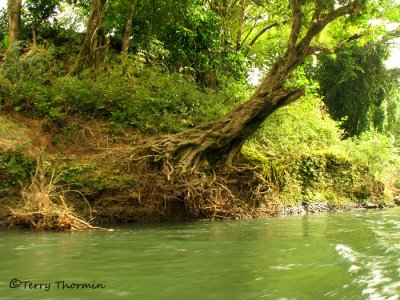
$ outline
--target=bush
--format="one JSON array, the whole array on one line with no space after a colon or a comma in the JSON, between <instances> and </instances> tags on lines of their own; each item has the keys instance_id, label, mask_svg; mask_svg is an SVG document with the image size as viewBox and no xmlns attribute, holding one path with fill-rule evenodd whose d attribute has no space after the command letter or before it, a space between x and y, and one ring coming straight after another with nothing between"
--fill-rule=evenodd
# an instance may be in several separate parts
<instances>
[{"instance_id":1,"label":"bush","mask_svg":"<svg viewBox=\"0 0 400 300\"><path fill-rule=\"evenodd\" d=\"M101 117L109 120L118 126L138 128L145 131L154 132L176 132L188 127L215 119L229 109L230 103L224 94L208 91L203 92L197 89L196 85L177 73L168 74L149 69L143 69L135 73L128 74L122 78L120 66L116 66L109 72L101 75L94 79L89 72L83 73L78 77L57 80L54 85L53 92L57 104L66 114L77 114L92 118Z\"/></svg>"},{"instance_id":2,"label":"bush","mask_svg":"<svg viewBox=\"0 0 400 300\"><path fill-rule=\"evenodd\" d=\"M36 165L34 161L28 158L17 152L8 152L0 149L0 198L5 196L8 194L19 191L20 184L25 183L29 180L34 169Z\"/></svg>"},{"instance_id":3,"label":"bush","mask_svg":"<svg viewBox=\"0 0 400 300\"><path fill-rule=\"evenodd\" d=\"M262 151L272 155L277 155L284 156L288 155L301 156L302 154L324 149L340 143L342 132L339 128L339 123L332 120L324 109L323 102L312 94L306 96L291 104L278 110L269 117L264 123L262 127L251 142L259 147Z\"/></svg>"},{"instance_id":4,"label":"bush","mask_svg":"<svg viewBox=\"0 0 400 300\"><path fill-rule=\"evenodd\" d=\"M29 115L38 116L47 114L52 105L51 92L51 84L55 76L59 74L59 65L54 60L55 48L46 49L42 48L35 49L25 54L20 55L20 49L16 48L7 53L5 60L0 66L0 83L5 87L0 93L0 99L5 108L23 112Z\"/></svg>"},{"instance_id":5,"label":"bush","mask_svg":"<svg viewBox=\"0 0 400 300\"><path fill-rule=\"evenodd\" d=\"M396 183L395 176L399 171L400 162L395 142L393 138L370 132L362 135L358 138L342 139L343 131L339 129L339 123L332 120L327 114L320 100L309 95L296 102L277 111L266 120L261 129L252 140L247 143L243 151L244 155L258 166L265 177L279 194L282 202L287 203L320 199L336 204L352 201L363 203L374 203L379 206L386 201L391 194L390 190Z\"/></svg>"},{"instance_id":6,"label":"bush","mask_svg":"<svg viewBox=\"0 0 400 300\"><path fill-rule=\"evenodd\" d=\"M0 94L0 102L4 109L19 111L28 115L40 117L47 116L54 120L70 115L77 115L89 118L102 118L110 121L118 128L124 128L131 127L150 132L176 132L188 127L213 120L226 112L244 96L245 86L232 82L228 83L233 89L225 88L219 92L199 89L190 77L176 73L168 73L155 67L146 69L140 59L134 57L129 60L130 67L126 72L122 72L122 65L116 64L109 71L97 74L88 69L78 76L68 77L64 66L59 66L55 58L62 49L50 48L33 50L28 54L20 56L18 49L7 55L5 62L0 65L0 83L2 87ZM230 90L236 90L241 92L235 94Z\"/></svg>"},{"instance_id":7,"label":"bush","mask_svg":"<svg viewBox=\"0 0 400 300\"><path fill-rule=\"evenodd\" d=\"M395 145L396 141L392 138L375 132L365 132L358 138L352 138L344 141L344 147L349 155L356 164L366 166L374 176L385 182L390 182L390 184L394 184L395 176L399 171L400 162L400 158L398 154L398 150Z\"/></svg>"}]
</instances>

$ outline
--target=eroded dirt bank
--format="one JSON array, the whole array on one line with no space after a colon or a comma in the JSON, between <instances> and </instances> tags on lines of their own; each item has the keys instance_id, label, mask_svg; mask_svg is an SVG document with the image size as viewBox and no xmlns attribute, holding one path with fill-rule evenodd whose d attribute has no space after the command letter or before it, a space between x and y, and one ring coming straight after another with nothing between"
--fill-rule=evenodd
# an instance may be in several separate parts
<instances>
[{"instance_id":1,"label":"eroded dirt bank","mask_svg":"<svg viewBox=\"0 0 400 300\"><path fill-rule=\"evenodd\" d=\"M106 224L135 222L178 221L194 219L237 219L294 214L301 214L376 207L383 207L395 205L394 197L396 193L369 173L368 169L353 165L347 159L330 154L303 158L298 168L274 177L257 165L262 162L244 156L242 162L233 169L227 170L218 166L210 166L208 170L185 181L169 181L161 171L161 167L158 161L135 154L135 147L157 137L144 135L134 131L115 131L109 123L71 118L55 122L48 119L32 119L13 113L0 115L0 220L9 226L18 225L9 209L23 205L21 190L29 186L38 164L42 173L44 186L51 184L53 193L61 195L70 208L86 219L91 219L94 224ZM318 169L318 176L309 172L309 168Z\"/></svg>"}]
</instances>

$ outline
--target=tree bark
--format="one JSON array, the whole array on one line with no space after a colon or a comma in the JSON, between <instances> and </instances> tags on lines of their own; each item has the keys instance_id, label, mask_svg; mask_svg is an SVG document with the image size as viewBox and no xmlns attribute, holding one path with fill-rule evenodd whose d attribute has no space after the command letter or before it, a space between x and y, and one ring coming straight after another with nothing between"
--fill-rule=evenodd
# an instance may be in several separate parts
<instances>
[{"instance_id":1,"label":"tree bark","mask_svg":"<svg viewBox=\"0 0 400 300\"><path fill-rule=\"evenodd\" d=\"M135 11L135 7L137 3L137 0L129 0L128 12L127 14L124 31L124 35L122 43L121 53L123 58L123 73L125 74L126 70L126 66L128 54L129 46L129 42L131 31L132 26L132 22Z\"/></svg>"},{"instance_id":2,"label":"tree bark","mask_svg":"<svg viewBox=\"0 0 400 300\"><path fill-rule=\"evenodd\" d=\"M157 7L156 6L156 0L152 0L152 12L151 29L151 34L154 35L155 33L155 27L156 11Z\"/></svg>"},{"instance_id":3,"label":"tree bark","mask_svg":"<svg viewBox=\"0 0 400 300\"><path fill-rule=\"evenodd\" d=\"M92 68L97 69L99 65L100 60L102 51L106 46L104 34L102 28L105 6L108 0L93 0L89 15L86 32L77 61L73 69L70 73L74 74L80 72L84 68Z\"/></svg>"},{"instance_id":4,"label":"tree bark","mask_svg":"<svg viewBox=\"0 0 400 300\"><path fill-rule=\"evenodd\" d=\"M302 0L290 0L290 5L293 13L291 33L287 43L286 52L267 73L259 87L249 100L236 108L218 120L165 138L153 144L151 149L155 156L163 161L164 172L169 180L182 176L191 175L204 165L223 160L227 166L231 166L239 153L243 144L252 134L258 130L265 119L277 109L301 97L305 92L300 89L288 89L283 86L290 75L304 60L310 53L310 45L313 38L317 35L332 21L342 16L350 15L363 7L356 1L324 14L316 14L310 24L306 33L301 36L302 22Z\"/></svg>"},{"instance_id":5,"label":"tree bark","mask_svg":"<svg viewBox=\"0 0 400 300\"><path fill-rule=\"evenodd\" d=\"M8 0L8 32L10 44L10 46L19 40L20 35L21 17L21 4L22 0Z\"/></svg>"},{"instance_id":6,"label":"tree bark","mask_svg":"<svg viewBox=\"0 0 400 300\"><path fill-rule=\"evenodd\" d=\"M236 42L236 50L240 50L242 45L242 37L243 27L245 12L247 4L247 0L242 0L241 3L240 13L239 18L239 25Z\"/></svg>"},{"instance_id":7,"label":"tree bark","mask_svg":"<svg viewBox=\"0 0 400 300\"><path fill-rule=\"evenodd\" d=\"M36 48L37 46L37 36L36 25L33 25L32 28L32 37L33 47Z\"/></svg>"},{"instance_id":8,"label":"tree bark","mask_svg":"<svg viewBox=\"0 0 400 300\"><path fill-rule=\"evenodd\" d=\"M276 27L280 25L284 25L288 23L289 23L290 20L286 20L280 23L281 22L278 22L274 23L265 27L260 31L256 34L256 35L247 46L252 47L256 42L263 34L271 29Z\"/></svg>"}]
</instances>

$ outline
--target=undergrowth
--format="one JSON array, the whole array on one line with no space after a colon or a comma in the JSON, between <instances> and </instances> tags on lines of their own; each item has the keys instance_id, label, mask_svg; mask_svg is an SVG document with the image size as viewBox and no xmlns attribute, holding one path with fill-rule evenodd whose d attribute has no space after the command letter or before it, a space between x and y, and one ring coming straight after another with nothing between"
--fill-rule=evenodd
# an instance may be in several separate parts
<instances>
[{"instance_id":1,"label":"undergrowth","mask_svg":"<svg viewBox=\"0 0 400 300\"><path fill-rule=\"evenodd\" d=\"M25 156L21 152L16 152L4 151L0 146L0 202L3 197L7 197L18 192L20 185L29 182L30 176L33 171L35 167L35 161Z\"/></svg>"},{"instance_id":2,"label":"undergrowth","mask_svg":"<svg viewBox=\"0 0 400 300\"><path fill-rule=\"evenodd\" d=\"M22 56L15 52L10 52L0 66L0 103L4 109L19 111L30 116L42 117L47 116L56 121L70 115L76 115L88 118L100 118L108 120L118 128L137 128L143 131L152 133L165 132L178 132L185 128L191 127L214 120L225 113L245 97L247 89L238 89L232 81L231 85L236 89L223 88L219 91L199 89L190 77L177 73L169 73L161 69L147 67L134 61L130 61L131 67L124 75L121 64L116 64L106 72L96 74L89 70L83 72L78 76L66 76L66 66L60 65L56 59L58 52L57 48L37 48Z\"/></svg>"},{"instance_id":3,"label":"undergrowth","mask_svg":"<svg viewBox=\"0 0 400 300\"><path fill-rule=\"evenodd\" d=\"M396 176L400 170L400 163L394 138L385 136L374 132L367 132L357 138L343 139L343 132L339 129L340 123L333 121L324 109L323 102L318 98L310 95L276 112L267 120L262 128L253 139L246 144L243 151L245 157L254 162L257 167L274 187L283 205L314 201L326 202L336 205L355 203L366 205L379 206L392 203L393 195L393 189L397 183Z\"/></svg>"}]
</instances>

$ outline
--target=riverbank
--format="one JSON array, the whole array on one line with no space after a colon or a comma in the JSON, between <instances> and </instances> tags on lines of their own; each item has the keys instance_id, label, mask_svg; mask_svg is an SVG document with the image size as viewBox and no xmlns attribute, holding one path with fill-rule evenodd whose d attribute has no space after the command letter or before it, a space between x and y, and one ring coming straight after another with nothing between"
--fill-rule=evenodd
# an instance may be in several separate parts
<instances>
[{"instance_id":1,"label":"riverbank","mask_svg":"<svg viewBox=\"0 0 400 300\"><path fill-rule=\"evenodd\" d=\"M206 170L200 177L194 178L190 185L183 187L167 180L156 163L149 163L134 155L136 147L150 139L156 139L157 135L143 134L136 130L128 130L115 134L109 122L72 117L65 117L62 123L50 121L46 118L30 118L14 112L0 115L1 122L0 135L0 218L2 223L12 227L33 225L17 217L15 211L24 207L24 198L35 174L41 178L40 188L35 187L35 193L42 193L43 189L54 194L49 196L53 202L59 202L59 194L65 206L84 220L90 220L94 225L138 222L177 221L196 219L244 219L271 216L337 211L364 208L393 206L395 190L377 179L366 166L356 164L342 154L329 151L312 153L299 157L284 168L276 163L276 157L263 155L261 151L256 152L250 144L244 148L241 164L237 168L228 171L216 168L211 172ZM40 216L36 214L34 222L40 222ZM39 175L37 171L38 164L41 170Z\"/></svg>"}]
</instances>

